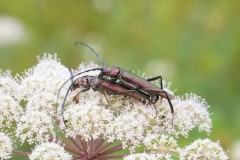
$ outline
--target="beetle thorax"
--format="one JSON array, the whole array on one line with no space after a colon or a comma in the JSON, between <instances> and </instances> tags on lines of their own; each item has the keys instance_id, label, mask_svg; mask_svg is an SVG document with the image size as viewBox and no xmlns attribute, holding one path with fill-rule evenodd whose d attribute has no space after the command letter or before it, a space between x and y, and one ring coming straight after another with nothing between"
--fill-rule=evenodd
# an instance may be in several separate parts
<instances>
[{"instance_id":1,"label":"beetle thorax","mask_svg":"<svg viewBox=\"0 0 240 160\"><path fill-rule=\"evenodd\" d=\"M111 77L115 77L113 78L119 77L120 72L120 68L116 67L112 67L108 69L111 69L108 71L108 75Z\"/></svg>"}]
</instances>

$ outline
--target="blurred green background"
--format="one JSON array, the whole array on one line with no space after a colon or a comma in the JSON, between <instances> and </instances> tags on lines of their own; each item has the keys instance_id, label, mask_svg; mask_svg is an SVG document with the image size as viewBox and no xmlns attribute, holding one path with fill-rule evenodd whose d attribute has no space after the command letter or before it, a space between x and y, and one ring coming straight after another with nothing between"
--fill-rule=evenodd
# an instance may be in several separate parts
<instances>
[{"instance_id":1,"label":"blurred green background","mask_svg":"<svg viewBox=\"0 0 240 160\"><path fill-rule=\"evenodd\" d=\"M239 102L240 94L240 77L239 73L240 61L240 1L236 0L226 1L217 0L207 1L174 0L170 1L153 1L141 0L137 1L117 0L100 0L78 1L45 0L37 1L32 0L18 1L8 1L0 0L0 66L1 70L11 69L14 74L21 72L30 67L36 63L36 55L43 55L43 53L57 53L63 64L70 67L76 68L80 62L94 60L99 63L96 58L85 48L81 46L76 47L73 42L80 40L90 45L100 53L107 66L115 65L125 69L144 72L150 76L162 75L165 80L172 82L172 88L177 89L176 94L181 95L191 92L195 93L205 98L211 107L213 123L213 129L210 138L220 141L225 150L231 150L234 143L240 143L240 106ZM181 144L188 144L198 137L207 137L207 135L193 131L189 139L183 139Z\"/></svg>"}]
</instances>

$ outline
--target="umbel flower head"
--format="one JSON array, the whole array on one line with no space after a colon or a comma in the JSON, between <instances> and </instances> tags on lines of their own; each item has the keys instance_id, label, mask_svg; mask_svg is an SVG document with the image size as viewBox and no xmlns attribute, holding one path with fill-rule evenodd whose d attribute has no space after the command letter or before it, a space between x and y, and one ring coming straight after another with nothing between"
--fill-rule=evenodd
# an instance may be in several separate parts
<instances>
[{"instance_id":1,"label":"umbel flower head","mask_svg":"<svg viewBox=\"0 0 240 160\"><path fill-rule=\"evenodd\" d=\"M0 133L0 158L3 159L10 159L11 157L12 152L13 148L12 143L9 137L5 134L1 132Z\"/></svg>"},{"instance_id":2,"label":"umbel flower head","mask_svg":"<svg viewBox=\"0 0 240 160\"><path fill-rule=\"evenodd\" d=\"M71 159L71 155L64 150L64 147L56 143L50 142L46 142L36 146L33 150L30 156L29 157L30 160L42 160L55 159L59 159L66 160Z\"/></svg>"},{"instance_id":3,"label":"umbel flower head","mask_svg":"<svg viewBox=\"0 0 240 160\"><path fill-rule=\"evenodd\" d=\"M193 143L188 146L187 146L183 149L182 150L180 155L181 159L199 159L203 160L208 159L213 159L224 160L228 158L226 154L221 147L218 142L213 142L209 139L205 139L201 140L200 139L193 142Z\"/></svg>"},{"instance_id":4,"label":"umbel flower head","mask_svg":"<svg viewBox=\"0 0 240 160\"><path fill-rule=\"evenodd\" d=\"M114 95L103 91L84 90L83 85L77 88L69 87L74 80L80 77L87 76L98 77L99 71L88 72L75 77L71 81L71 74L68 68L61 64L60 60L55 55L45 54L42 58L38 57L38 63L33 67L14 77L11 76L10 71L0 72L0 148L0 159L8 159L16 155L24 155L28 157L32 160L43 160L47 159L56 160L67 160L74 159L78 160L113 159L124 159L129 160L142 159L146 160L177 159L191 159L194 154L196 159L228 159L227 155L218 143L204 140L198 140L188 146L181 148L178 144L179 138L187 138L193 129L198 128L199 132L205 132L209 134L211 132L212 124L209 111L208 110L209 106L205 100L193 93L182 96L175 95L175 99L171 100L174 107L174 114L172 114L167 100L163 99L152 105L129 97L125 97L121 94ZM22 143L27 143L34 146L31 151L21 151L17 148L14 148L13 141L4 133L11 130L17 139ZM77 70L72 70L73 74L88 70L99 66L91 62L87 63L85 62L80 64ZM163 87L170 93L173 93L168 82ZM145 152L138 152L141 150Z\"/></svg>"}]
</instances>

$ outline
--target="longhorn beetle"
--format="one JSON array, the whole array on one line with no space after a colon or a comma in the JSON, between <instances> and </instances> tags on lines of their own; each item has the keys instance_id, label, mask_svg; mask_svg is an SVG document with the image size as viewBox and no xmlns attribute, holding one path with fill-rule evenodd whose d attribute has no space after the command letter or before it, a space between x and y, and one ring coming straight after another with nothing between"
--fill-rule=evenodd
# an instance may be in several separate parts
<instances>
[{"instance_id":1,"label":"longhorn beetle","mask_svg":"<svg viewBox=\"0 0 240 160\"><path fill-rule=\"evenodd\" d=\"M154 77L146 80L131 72L127 71L115 66L111 67L105 67L105 65L103 61L97 52L88 45L82 42L78 41L74 43L76 44L80 44L85 46L91 50L101 62L101 71L99 75L99 78L107 78L113 82L117 82L127 88L132 89L130 90L135 90L147 93L149 95L152 102L155 103L159 100L159 96L167 99L169 104L171 108L171 112L174 113L174 110L172 104L170 100L174 99L174 96L163 90L162 80L161 76ZM160 88L154 84L150 83L150 81L153 81L158 79L160 79ZM92 70L99 69L97 68L93 68Z\"/></svg>"},{"instance_id":2,"label":"longhorn beetle","mask_svg":"<svg viewBox=\"0 0 240 160\"><path fill-rule=\"evenodd\" d=\"M72 83L69 87L64 98L64 100L62 104L62 111L63 121L66 127L64 116L64 108L67 96L70 90L74 90L81 87L81 90L74 96L73 101L78 103L78 99L77 98L80 93L85 92L91 89L95 90L93 91L98 91L102 93L103 93L108 102L108 100L105 94L106 93L110 95L123 94L121 95L131 97L137 100L141 101L145 103L149 103L153 105L156 110L155 104L151 102L150 97L148 94L134 90L130 90L127 88L119 84L117 83L119 82L112 82L106 79L97 77L95 76L82 76L84 77L80 77L73 81L72 79ZM157 116L157 111L156 114Z\"/></svg>"},{"instance_id":3,"label":"longhorn beetle","mask_svg":"<svg viewBox=\"0 0 240 160\"><path fill-rule=\"evenodd\" d=\"M148 94L134 90L130 90L127 88L117 83L104 79L94 76L82 76L84 77L80 77L73 81L67 92L67 94L70 90L74 90L81 87L82 88L73 99L74 101L78 98L76 98L80 93L85 92L91 89L95 90L93 91L98 91L104 94L105 97L105 92L110 95L122 94L124 96L129 96L135 99L140 101L140 100L144 102L149 101L150 101L150 97ZM108 100L106 97L107 100L108 102Z\"/></svg>"},{"instance_id":4,"label":"longhorn beetle","mask_svg":"<svg viewBox=\"0 0 240 160\"><path fill-rule=\"evenodd\" d=\"M112 87L109 85L118 85L118 87L123 87L128 90L133 91L137 94L141 96L142 100L143 99L147 97L143 97L147 95L150 98L146 98L153 104L155 104L159 99L159 97L167 99L168 102L171 110L172 115L174 112L173 106L170 100L174 99L174 96L163 90L162 80L161 76L154 77L146 80L142 78L131 72L127 71L115 66L111 67L105 67L105 65L103 61L97 52L92 48L88 45L82 42L78 41L74 43L83 45L91 50L101 62L101 67L97 68L90 69L76 74L76 75L71 76L66 82L64 82L59 91L58 96L59 96L61 90L64 85L71 79L71 80L75 77L87 72L99 70L100 72L97 79L107 83L107 81L110 88ZM63 115L64 108L64 104L66 100L67 95L74 83L69 87L69 88L64 99L64 102L62 106L62 113ZM149 81L154 81L158 79L160 79L160 87L159 87ZM115 92L119 90L114 90Z\"/></svg>"}]
</instances>

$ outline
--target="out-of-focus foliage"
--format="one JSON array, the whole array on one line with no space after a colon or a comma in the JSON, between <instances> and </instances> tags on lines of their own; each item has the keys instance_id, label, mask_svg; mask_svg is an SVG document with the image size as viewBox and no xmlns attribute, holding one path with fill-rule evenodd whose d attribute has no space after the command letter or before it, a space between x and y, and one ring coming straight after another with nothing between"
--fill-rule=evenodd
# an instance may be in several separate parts
<instances>
[{"instance_id":1,"label":"out-of-focus foliage","mask_svg":"<svg viewBox=\"0 0 240 160\"><path fill-rule=\"evenodd\" d=\"M149 1L145 0L135 1L106 0L72 1L47 0L35 1L30 0L20 1L6 1L0 0L0 69L11 69L14 74L32 66L36 60L36 55L46 52L52 53L56 52L65 65L76 68L82 60L97 60L90 51L82 46L75 47L74 42L78 40L85 42L95 48L101 55L107 65L115 65L129 70L142 71L151 76L161 75L168 81L172 81L177 90L176 94L180 95L186 92L193 92L206 98L211 107L213 122L213 131L210 137L215 140L221 140L221 145L226 149L230 149L231 145L239 138L240 132L240 105L239 101L240 93L240 76L239 72L240 62L240 1L236 0L226 1L190 1L186 0L176 1ZM10 40L6 41L1 30L6 23L5 19L12 19L13 23L6 27L9 31ZM184 143L190 143L193 139L187 139ZM19 28L13 27L19 24Z\"/></svg>"}]
</instances>

